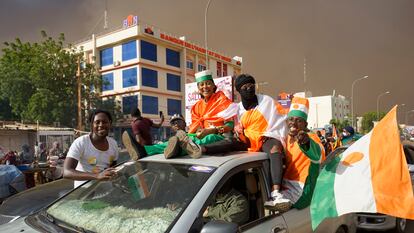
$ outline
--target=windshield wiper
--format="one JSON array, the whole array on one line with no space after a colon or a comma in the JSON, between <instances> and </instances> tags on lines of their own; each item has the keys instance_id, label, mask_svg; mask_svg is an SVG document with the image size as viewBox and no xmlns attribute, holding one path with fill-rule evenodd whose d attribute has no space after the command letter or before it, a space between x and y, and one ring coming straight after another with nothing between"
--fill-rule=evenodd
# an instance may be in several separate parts
<instances>
[{"instance_id":1,"label":"windshield wiper","mask_svg":"<svg viewBox=\"0 0 414 233\"><path fill-rule=\"evenodd\" d=\"M59 220L55 221L57 220L45 210L40 212L40 215L46 218L49 222L53 224L53 227L58 228L62 231L58 231L59 232L63 232L63 230L59 226L59 224L61 224L68 228L70 228L76 231L83 233L95 233L92 231L90 231L78 226L73 225Z\"/></svg>"},{"instance_id":2,"label":"windshield wiper","mask_svg":"<svg viewBox=\"0 0 414 233\"><path fill-rule=\"evenodd\" d=\"M55 220L53 216L47 213L47 211L41 211L40 214L46 218L49 222L54 223L55 223Z\"/></svg>"}]
</instances>

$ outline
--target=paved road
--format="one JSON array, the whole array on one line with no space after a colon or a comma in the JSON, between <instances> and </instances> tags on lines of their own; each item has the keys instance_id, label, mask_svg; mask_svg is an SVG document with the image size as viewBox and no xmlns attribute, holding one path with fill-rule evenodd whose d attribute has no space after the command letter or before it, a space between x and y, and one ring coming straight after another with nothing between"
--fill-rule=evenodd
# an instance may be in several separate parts
<instances>
[{"instance_id":1,"label":"paved road","mask_svg":"<svg viewBox=\"0 0 414 233\"><path fill-rule=\"evenodd\" d=\"M407 227L405 231L407 233L414 233L414 222L413 220L409 220L408 222L407 220ZM356 232L359 233L363 233L374 232L372 231L364 231L360 230ZM394 231L390 230L388 231L383 232L385 233L394 233Z\"/></svg>"}]
</instances>

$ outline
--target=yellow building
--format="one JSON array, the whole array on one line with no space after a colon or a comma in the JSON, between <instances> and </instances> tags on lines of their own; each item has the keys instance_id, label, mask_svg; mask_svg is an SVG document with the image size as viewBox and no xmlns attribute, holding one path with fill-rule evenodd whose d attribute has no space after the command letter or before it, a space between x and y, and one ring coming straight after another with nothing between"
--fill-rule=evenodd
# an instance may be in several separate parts
<instances>
[{"instance_id":1,"label":"yellow building","mask_svg":"<svg viewBox=\"0 0 414 233\"><path fill-rule=\"evenodd\" d=\"M124 119L117 122L116 127L129 127L129 115L132 109L138 107L144 116L157 121L159 120L159 111L163 111L166 118L175 113L184 113L184 84L194 82L194 74L206 69L206 50L201 46L185 40L184 37L179 37L163 32L152 26L139 23L137 16L130 15L124 20L122 28L102 35L93 35L88 39L74 45L78 48L82 47L88 62L96 62L104 82L101 94L102 98L115 97L121 104L122 110L125 115ZM223 54L209 50L208 57L209 69L213 71L214 77L220 77L239 74L241 70L241 62Z\"/></svg>"}]
</instances>

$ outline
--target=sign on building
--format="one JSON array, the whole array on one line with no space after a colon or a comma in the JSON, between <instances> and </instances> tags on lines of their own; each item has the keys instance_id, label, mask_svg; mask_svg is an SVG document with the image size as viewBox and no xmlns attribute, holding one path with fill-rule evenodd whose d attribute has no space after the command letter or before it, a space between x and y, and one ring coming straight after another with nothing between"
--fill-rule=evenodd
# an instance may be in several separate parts
<instances>
[{"instance_id":1,"label":"sign on building","mask_svg":"<svg viewBox=\"0 0 414 233\"><path fill-rule=\"evenodd\" d=\"M133 15L128 15L126 19L123 20L123 27L124 29L127 28L134 26L136 26L138 23L138 17Z\"/></svg>"}]
</instances>

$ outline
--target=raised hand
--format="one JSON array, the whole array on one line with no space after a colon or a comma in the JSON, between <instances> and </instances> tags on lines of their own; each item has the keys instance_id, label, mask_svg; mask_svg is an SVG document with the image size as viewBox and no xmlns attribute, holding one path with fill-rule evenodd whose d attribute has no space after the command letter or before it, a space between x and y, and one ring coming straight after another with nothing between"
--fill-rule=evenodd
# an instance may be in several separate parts
<instances>
[{"instance_id":1,"label":"raised hand","mask_svg":"<svg viewBox=\"0 0 414 233\"><path fill-rule=\"evenodd\" d=\"M308 133L302 130L300 130L296 136L298 144L300 145L304 145L309 143L310 139L308 134L306 134Z\"/></svg>"}]
</instances>

